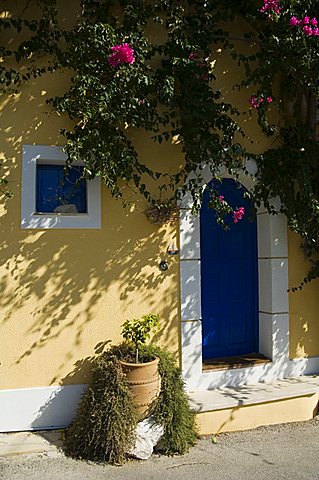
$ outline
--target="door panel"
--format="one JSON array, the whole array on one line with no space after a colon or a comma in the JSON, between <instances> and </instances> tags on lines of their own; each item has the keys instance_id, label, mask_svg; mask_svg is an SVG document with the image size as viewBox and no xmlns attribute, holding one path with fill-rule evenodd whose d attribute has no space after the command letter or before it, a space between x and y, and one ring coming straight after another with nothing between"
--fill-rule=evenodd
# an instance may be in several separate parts
<instances>
[{"instance_id":1,"label":"door panel","mask_svg":"<svg viewBox=\"0 0 319 480\"><path fill-rule=\"evenodd\" d=\"M245 215L237 224L233 223L231 217L226 220L231 230L225 231L215 220L214 212L208 207L209 195L205 190L201 214L201 273L202 307L203 355L204 359L241 355L258 351L258 292L257 249L257 233L256 222L250 218L249 212L251 208L249 200L243 197L244 188L238 189L236 182L230 179L224 179L222 183L217 186L219 192L233 208L245 206Z\"/></svg>"}]
</instances>

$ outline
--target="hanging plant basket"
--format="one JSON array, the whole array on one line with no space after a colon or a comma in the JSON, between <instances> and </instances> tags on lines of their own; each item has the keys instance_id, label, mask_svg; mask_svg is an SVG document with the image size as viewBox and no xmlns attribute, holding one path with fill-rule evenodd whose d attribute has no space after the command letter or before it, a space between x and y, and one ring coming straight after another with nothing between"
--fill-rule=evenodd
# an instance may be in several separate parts
<instances>
[{"instance_id":1,"label":"hanging plant basket","mask_svg":"<svg viewBox=\"0 0 319 480\"><path fill-rule=\"evenodd\" d=\"M179 208L175 205L157 205L151 207L144 211L147 218L152 224L161 225L168 223L173 223L177 221L179 217Z\"/></svg>"}]
</instances>

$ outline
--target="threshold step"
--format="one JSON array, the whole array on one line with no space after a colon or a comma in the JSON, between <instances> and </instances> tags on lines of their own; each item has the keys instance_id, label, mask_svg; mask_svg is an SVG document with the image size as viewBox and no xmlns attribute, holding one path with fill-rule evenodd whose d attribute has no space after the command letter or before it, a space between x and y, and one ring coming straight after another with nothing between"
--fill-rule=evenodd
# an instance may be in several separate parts
<instances>
[{"instance_id":1,"label":"threshold step","mask_svg":"<svg viewBox=\"0 0 319 480\"><path fill-rule=\"evenodd\" d=\"M216 358L212 359L208 359L203 362L203 372L214 370L225 370L249 367L260 365L267 363L271 363L271 360L262 354L258 353L252 353L247 355L228 357Z\"/></svg>"},{"instance_id":2,"label":"threshold step","mask_svg":"<svg viewBox=\"0 0 319 480\"><path fill-rule=\"evenodd\" d=\"M197 413L213 411L243 406L247 406L305 396L319 393L319 375L311 375L279 380L269 383L260 383L253 385L244 385L237 387L227 387L210 390L199 390L188 393L192 410Z\"/></svg>"}]
</instances>

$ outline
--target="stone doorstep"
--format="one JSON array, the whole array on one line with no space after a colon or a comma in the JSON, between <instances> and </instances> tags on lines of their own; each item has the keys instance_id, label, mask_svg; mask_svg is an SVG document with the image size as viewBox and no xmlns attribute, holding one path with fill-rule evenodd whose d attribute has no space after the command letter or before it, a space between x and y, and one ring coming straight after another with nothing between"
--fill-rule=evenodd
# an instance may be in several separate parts
<instances>
[{"instance_id":1,"label":"stone doorstep","mask_svg":"<svg viewBox=\"0 0 319 480\"><path fill-rule=\"evenodd\" d=\"M305 376L280 380L269 383L259 383L255 385L244 385L237 387L227 387L210 390L200 390L188 392L188 394L193 411L199 413L220 410L242 406L246 406L277 401L310 395L319 393L319 375Z\"/></svg>"}]
</instances>

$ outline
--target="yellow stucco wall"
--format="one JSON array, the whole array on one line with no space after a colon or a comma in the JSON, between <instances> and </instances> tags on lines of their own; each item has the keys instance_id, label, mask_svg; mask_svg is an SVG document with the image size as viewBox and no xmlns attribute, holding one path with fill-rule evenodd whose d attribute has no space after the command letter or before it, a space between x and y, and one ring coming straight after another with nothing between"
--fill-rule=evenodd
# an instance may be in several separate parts
<instances>
[{"instance_id":1,"label":"yellow stucco wall","mask_svg":"<svg viewBox=\"0 0 319 480\"><path fill-rule=\"evenodd\" d=\"M62 92L69 81L67 75L45 75L25 87L20 95L5 98L1 105L1 157L14 197L1 206L0 229L1 254L0 260L0 389L8 389L85 382L92 356L100 351L103 342L120 341L120 325L125 319L151 312L160 314L162 326L159 341L177 354L179 347L179 286L178 259L169 259L170 267L166 273L159 272L158 265L160 259L167 259L166 248L172 238L177 238L177 226L156 227L150 224L142 212L146 205L132 197L133 205L131 209L124 210L120 202L112 199L104 187L102 194L102 230L20 230L20 199L22 144L63 145L64 138L59 135L59 128L69 128L70 121L51 112L44 100ZM314 294L318 284L306 288L302 294L291 295L291 356L319 355L319 343L316 326L318 303ZM179 164L183 161L178 145L157 145L134 131L132 137L144 160L158 165ZM229 88L234 80L234 72L231 68L231 61L216 49L216 74L221 73L224 94L232 97L247 110L247 99L252 92L242 92L239 96ZM293 236L289 236L290 260L290 283L294 283L304 265ZM262 136L255 122L254 114L243 118L243 124L251 137L259 140L255 150L263 150L270 142ZM301 318L306 319L309 330L305 333L305 323Z\"/></svg>"},{"instance_id":2,"label":"yellow stucco wall","mask_svg":"<svg viewBox=\"0 0 319 480\"><path fill-rule=\"evenodd\" d=\"M289 294L290 330L290 358L299 358L319 356L319 279L304 286L302 290ZM299 236L291 232L288 232L289 262L289 284L291 288L299 285L307 273L310 267L309 263L305 261L303 251L300 247L301 243Z\"/></svg>"},{"instance_id":3,"label":"yellow stucco wall","mask_svg":"<svg viewBox=\"0 0 319 480\"><path fill-rule=\"evenodd\" d=\"M0 327L0 387L5 389L85 381L83 374L87 369L96 346L105 341L119 342L120 338L120 325L125 319L151 312L160 313L162 326L159 340L173 351L177 353L179 340L178 317L179 293L178 268L176 259L170 259L169 271L163 274L158 268L158 262L163 258L167 259L166 249L172 238L176 238L176 227L165 226L160 228L149 223L143 212L146 205L141 201L132 206L131 210L124 210L121 203L112 199L104 187L102 193L102 230L48 230L36 231L20 229L20 197L22 144L62 145L64 139L58 134L59 129L68 125L67 120L54 114L47 115L48 108L45 104L45 99L63 89L63 78L46 76L23 89L23 93L17 97L8 99L2 104L1 121L3 128L1 146L4 170L9 173L10 188L15 195L3 205L0 223L1 232L0 299L1 318ZM138 146L143 143L143 155L164 164L174 155L177 162L179 147L156 148L153 143L138 140L138 132L132 132Z\"/></svg>"},{"instance_id":4,"label":"yellow stucco wall","mask_svg":"<svg viewBox=\"0 0 319 480\"><path fill-rule=\"evenodd\" d=\"M309 420L317 414L318 408L318 393L316 393L294 398L290 398L282 400L232 408L201 413L196 414L196 418L200 433L203 435L210 434L219 434L224 432L228 432L253 429L263 425L267 425Z\"/></svg>"}]
</instances>

